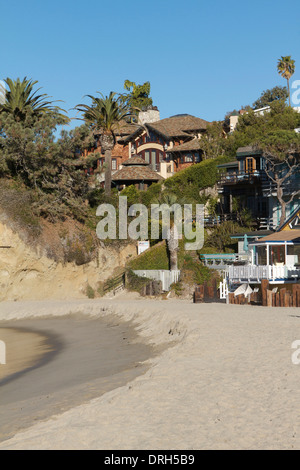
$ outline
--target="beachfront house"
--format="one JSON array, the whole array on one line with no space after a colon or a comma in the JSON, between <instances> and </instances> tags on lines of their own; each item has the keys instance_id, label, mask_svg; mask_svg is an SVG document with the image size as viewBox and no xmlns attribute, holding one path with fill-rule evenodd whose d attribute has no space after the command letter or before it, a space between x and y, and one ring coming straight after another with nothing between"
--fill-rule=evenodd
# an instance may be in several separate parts
<instances>
[{"instance_id":1,"label":"beachfront house","mask_svg":"<svg viewBox=\"0 0 300 470\"><path fill-rule=\"evenodd\" d=\"M256 237L256 239L250 239L245 249L248 253L248 262L243 265L233 265L228 267L226 274L229 284L249 283L250 284L260 284L262 279L267 279L273 285L291 284L300 281L300 206L294 212L278 230L263 237Z\"/></svg>"}]
</instances>

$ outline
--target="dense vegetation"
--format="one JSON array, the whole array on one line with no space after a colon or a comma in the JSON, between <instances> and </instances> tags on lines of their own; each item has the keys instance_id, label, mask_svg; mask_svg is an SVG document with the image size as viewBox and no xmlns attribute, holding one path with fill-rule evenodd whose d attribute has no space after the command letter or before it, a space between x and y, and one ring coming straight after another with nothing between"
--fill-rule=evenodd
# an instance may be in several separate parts
<instances>
[{"instance_id":1,"label":"dense vegetation","mask_svg":"<svg viewBox=\"0 0 300 470\"><path fill-rule=\"evenodd\" d=\"M94 141L92 130L100 127L106 131L102 133L107 141L107 162L111 156L111 151L115 142L114 126L136 109L145 109L152 105L149 82L139 85L125 80L124 87L128 94L118 95L112 93L107 97L96 98L91 95L92 101L90 106L77 105L83 113L83 124L70 131L62 131L57 139L58 129L69 122L67 114L44 94L39 94L35 87L37 82L26 79L6 80L7 88L4 101L0 105L0 206L11 220L17 220L34 236L39 235L41 219L54 223L71 219L85 227L84 247L91 253L93 249L88 232L95 232L97 220L95 213L98 205L103 202L109 202L118 208L118 192L113 188L105 193L99 186L94 174L90 176L89 169L96 166L97 153L82 158L85 150L92 148ZM231 134L226 133L224 122L212 122L200 143L203 161L179 172L161 183L154 184L146 191L140 191L133 185L120 192L128 197L128 205L139 202L145 204L149 210L152 203L171 200L181 203L205 203L211 214L216 214L217 199L206 194L205 189L215 186L219 176L218 165L235 159L237 147L251 145L259 147L270 160L294 167L292 172L299 172L300 136L293 130L300 127L300 114L285 104L289 90L281 86L265 92L254 104L254 108L269 103L271 111L262 115L255 114L251 107L240 117L235 132ZM219 226L207 233L205 248L217 251L229 250L230 233L252 225L245 214L240 213L239 225L227 224ZM91 256L85 257L79 240L74 241L65 235L64 239L69 249L64 259L83 262ZM278 65L278 70L288 81L293 71L293 64L287 59ZM166 266L169 258L160 252L158 265ZM152 251L152 261L157 267L155 251ZM179 264L183 260L179 252ZM105 180L109 181L110 175Z\"/></svg>"}]
</instances>

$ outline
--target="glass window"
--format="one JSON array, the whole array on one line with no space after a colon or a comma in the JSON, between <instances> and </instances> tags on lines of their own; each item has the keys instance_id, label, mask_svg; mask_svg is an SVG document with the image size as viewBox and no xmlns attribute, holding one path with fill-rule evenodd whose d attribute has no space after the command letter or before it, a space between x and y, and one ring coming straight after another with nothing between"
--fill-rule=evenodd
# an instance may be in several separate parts
<instances>
[{"instance_id":1,"label":"glass window","mask_svg":"<svg viewBox=\"0 0 300 470\"><path fill-rule=\"evenodd\" d=\"M267 265L267 257L266 246L257 246L256 249L256 263L259 265Z\"/></svg>"},{"instance_id":2,"label":"glass window","mask_svg":"<svg viewBox=\"0 0 300 470\"><path fill-rule=\"evenodd\" d=\"M152 151L151 154L151 165L153 170L156 170L156 151Z\"/></svg>"},{"instance_id":3,"label":"glass window","mask_svg":"<svg viewBox=\"0 0 300 470\"><path fill-rule=\"evenodd\" d=\"M200 157L199 153L196 153L195 156L195 163L199 163L200 161Z\"/></svg>"},{"instance_id":4,"label":"glass window","mask_svg":"<svg viewBox=\"0 0 300 470\"><path fill-rule=\"evenodd\" d=\"M145 153L145 162L149 164L150 162L150 151L146 150Z\"/></svg>"},{"instance_id":5,"label":"glass window","mask_svg":"<svg viewBox=\"0 0 300 470\"><path fill-rule=\"evenodd\" d=\"M185 158L185 162L193 162L193 158L192 153L191 155L190 153L186 155Z\"/></svg>"},{"instance_id":6,"label":"glass window","mask_svg":"<svg viewBox=\"0 0 300 470\"><path fill-rule=\"evenodd\" d=\"M112 170L116 170L117 168L117 162L115 158L113 158L112 161Z\"/></svg>"},{"instance_id":7,"label":"glass window","mask_svg":"<svg viewBox=\"0 0 300 470\"><path fill-rule=\"evenodd\" d=\"M285 246L283 245L274 245L270 247L270 264L275 265L279 263L285 263Z\"/></svg>"},{"instance_id":8,"label":"glass window","mask_svg":"<svg viewBox=\"0 0 300 470\"><path fill-rule=\"evenodd\" d=\"M300 245L288 245L287 248L287 255L290 256L294 256L294 262L295 264L299 264L300 262Z\"/></svg>"}]
</instances>

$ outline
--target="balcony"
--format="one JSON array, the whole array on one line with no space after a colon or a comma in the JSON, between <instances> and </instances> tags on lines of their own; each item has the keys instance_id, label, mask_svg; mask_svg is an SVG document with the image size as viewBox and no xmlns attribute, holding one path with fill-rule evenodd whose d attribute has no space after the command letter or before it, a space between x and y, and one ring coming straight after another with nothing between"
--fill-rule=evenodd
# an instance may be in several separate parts
<instances>
[{"instance_id":1,"label":"balcony","mask_svg":"<svg viewBox=\"0 0 300 470\"><path fill-rule=\"evenodd\" d=\"M267 180L266 179L266 175L264 171L260 170L255 170L252 172L236 171L236 172L221 174L218 183L219 186L238 184L253 183L263 181Z\"/></svg>"},{"instance_id":2,"label":"balcony","mask_svg":"<svg viewBox=\"0 0 300 470\"><path fill-rule=\"evenodd\" d=\"M300 270L294 266L290 266L284 265L280 266L272 265L247 265L243 266L228 266L226 270L226 277L228 281L233 283L237 282L246 283L251 283L256 284L260 283L262 279L268 279L270 283L277 283L277 284L289 282L289 283L296 282L300 279Z\"/></svg>"}]
</instances>

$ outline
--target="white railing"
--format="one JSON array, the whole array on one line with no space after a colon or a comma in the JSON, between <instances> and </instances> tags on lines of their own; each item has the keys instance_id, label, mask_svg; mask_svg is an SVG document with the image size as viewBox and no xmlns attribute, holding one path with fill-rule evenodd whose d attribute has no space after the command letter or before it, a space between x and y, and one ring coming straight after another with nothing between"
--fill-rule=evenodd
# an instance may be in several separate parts
<instances>
[{"instance_id":1,"label":"white railing","mask_svg":"<svg viewBox=\"0 0 300 470\"><path fill-rule=\"evenodd\" d=\"M220 294L220 299L226 299L228 294L228 284L226 278L225 278L220 282L219 286Z\"/></svg>"},{"instance_id":2,"label":"white railing","mask_svg":"<svg viewBox=\"0 0 300 470\"><path fill-rule=\"evenodd\" d=\"M262 279L266 279L275 281L286 280L290 279L291 280L295 279L300 278L300 270L293 267L289 267L286 265L279 266L271 265L259 265L261 266L253 265L248 265L244 266L229 266L226 271L228 281L239 281L258 282Z\"/></svg>"},{"instance_id":3,"label":"white railing","mask_svg":"<svg viewBox=\"0 0 300 470\"><path fill-rule=\"evenodd\" d=\"M162 285L162 290L168 292L172 283L175 283L179 281L180 277L180 270L133 270L133 272L137 275L141 277L145 277L151 279L158 280L156 281L161 281Z\"/></svg>"}]
</instances>

